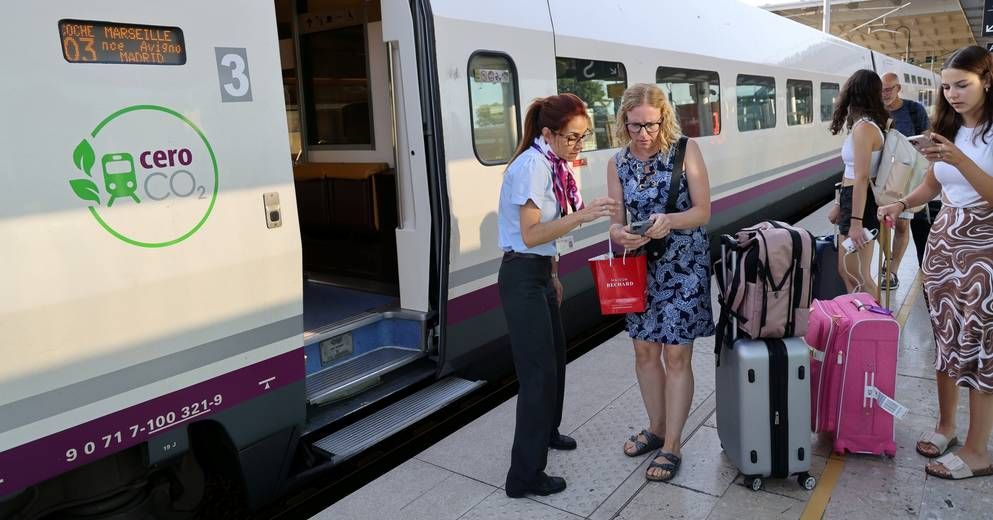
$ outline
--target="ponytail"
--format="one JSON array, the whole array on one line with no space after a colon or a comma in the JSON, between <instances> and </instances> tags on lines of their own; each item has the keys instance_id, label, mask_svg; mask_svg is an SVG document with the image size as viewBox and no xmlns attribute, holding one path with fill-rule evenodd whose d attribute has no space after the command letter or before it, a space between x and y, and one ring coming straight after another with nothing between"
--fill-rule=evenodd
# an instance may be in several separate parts
<instances>
[{"instance_id":1,"label":"ponytail","mask_svg":"<svg viewBox=\"0 0 993 520\"><path fill-rule=\"evenodd\" d=\"M510 161L511 162L529 148L534 141L541 133L540 119L542 104L545 98L536 98L529 106L525 115L523 133L522 137Z\"/></svg>"}]
</instances>

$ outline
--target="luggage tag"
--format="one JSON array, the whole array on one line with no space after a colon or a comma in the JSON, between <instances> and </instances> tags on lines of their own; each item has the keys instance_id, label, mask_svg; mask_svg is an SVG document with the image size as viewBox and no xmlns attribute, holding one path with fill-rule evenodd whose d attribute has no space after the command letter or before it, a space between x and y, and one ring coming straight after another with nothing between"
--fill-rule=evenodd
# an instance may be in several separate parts
<instances>
[{"instance_id":1,"label":"luggage tag","mask_svg":"<svg viewBox=\"0 0 993 520\"><path fill-rule=\"evenodd\" d=\"M557 239L555 243L556 247L557 256L561 256L568 253L574 248L575 244L574 235L567 235L561 237Z\"/></svg>"},{"instance_id":2,"label":"luggage tag","mask_svg":"<svg viewBox=\"0 0 993 520\"><path fill-rule=\"evenodd\" d=\"M868 384L865 388L865 399L875 399L879 404L882 409L897 419L903 419L910 409L891 398L874 386Z\"/></svg>"}]
</instances>

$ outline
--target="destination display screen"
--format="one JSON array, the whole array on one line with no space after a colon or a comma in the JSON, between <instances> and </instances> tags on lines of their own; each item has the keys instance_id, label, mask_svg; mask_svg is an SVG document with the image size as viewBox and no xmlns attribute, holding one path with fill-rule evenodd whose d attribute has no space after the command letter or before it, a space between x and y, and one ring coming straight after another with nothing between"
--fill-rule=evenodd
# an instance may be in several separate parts
<instances>
[{"instance_id":1,"label":"destination display screen","mask_svg":"<svg viewBox=\"0 0 993 520\"><path fill-rule=\"evenodd\" d=\"M160 65L182 65L186 63L186 49L182 30L177 27L156 26L111 22L63 19L58 22L63 56L69 63L98 63Z\"/></svg>"}]
</instances>

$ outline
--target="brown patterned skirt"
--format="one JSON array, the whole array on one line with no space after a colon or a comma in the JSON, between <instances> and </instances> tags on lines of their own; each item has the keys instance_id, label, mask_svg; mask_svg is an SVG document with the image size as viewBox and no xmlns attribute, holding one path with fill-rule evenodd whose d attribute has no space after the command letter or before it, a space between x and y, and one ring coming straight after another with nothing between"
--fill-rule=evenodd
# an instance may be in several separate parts
<instances>
[{"instance_id":1,"label":"brown patterned skirt","mask_svg":"<svg viewBox=\"0 0 993 520\"><path fill-rule=\"evenodd\" d=\"M971 387L986 393L993 393L993 207L984 205L972 208L943 207L934 223L928 241L923 266L924 286L930 305L930 313L937 349L935 365L937 370L956 380L958 385Z\"/></svg>"}]
</instances>

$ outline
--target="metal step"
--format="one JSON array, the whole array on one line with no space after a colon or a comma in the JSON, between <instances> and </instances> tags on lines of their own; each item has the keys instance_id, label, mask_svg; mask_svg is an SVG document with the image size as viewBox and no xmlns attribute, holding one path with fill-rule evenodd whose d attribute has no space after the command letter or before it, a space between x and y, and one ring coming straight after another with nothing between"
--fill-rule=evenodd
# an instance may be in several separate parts
<instances>
[{"instance_id":1,"label":"metal step","mask_svg":"<svg viewBox=\"0 0 993 520\"><path fill-rule=\"evenodd\" d=\"M326 368L307 377L306 390L308 404L319 405L350 395L352 391L375 383L381 375L401 367L427 355L423 351L413 349L387 346L378 348L337 365Z\"/></svg>"},{"instance_id":2,"label":"metal step","mask_svg":"<svg viewBox=\"0 0 993 520\"><path fill-rule=\"evenodd\" d=\"M417 422L473 390L483 385L484 381L470 381L455 377L448 377L393 404L314 443L313 446L327 453L335 464L339 463L372 446L393 434Z\"/></svg>"}]
</instances>

